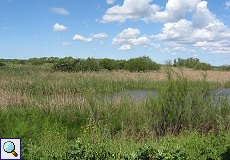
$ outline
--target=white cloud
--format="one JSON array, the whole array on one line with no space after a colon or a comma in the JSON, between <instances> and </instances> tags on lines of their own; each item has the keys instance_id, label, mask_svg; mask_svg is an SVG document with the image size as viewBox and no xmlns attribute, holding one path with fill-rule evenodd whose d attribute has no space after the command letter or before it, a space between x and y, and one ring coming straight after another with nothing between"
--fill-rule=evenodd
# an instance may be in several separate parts
<instances>
[{"instance_id":1,"label":"white cloud","mask_svg":"<svg viewBox=\"0 0 230 160\"><path fill-rule=\"evenodd\" d=\"M216 15L209 11L208 6L208 2L204 0L168 0L164 8L152 3L154 0L124 0L124 3L121 5L115 5L107 10L103 17L102 22L107 23L116 21L121 23L127 20L141 20L147 22L164 23L161 33L158 34L151 37L161 40L172 42L172 41L180 45L173 48L168 48L172 51L194 52L194 48L199 49L212 53L230 53L230 48L228 44L230 40L230 28L217 18ZM112 40L112 44L117 45L121 45L123 50L124 46L122 45L130 45L131 48L133 44L134 45L143 45L151 43L149 37L145 36L137 37L140 32L141 31L130 28L130 29L125 30L119 34ZM228 0L226 3L226 9L230 7L230 1ZM214 46L218 44L219 50Z\"/></svg>"},{"instance_id":2,"label":"white cloud","mask_svg":"<svg viewBox=\"0 0 230 160\"><path fill-rule=\"evenodd\" d=\"M115 45L119 45L123 46L118 49L124 50L131 49L131 46L134 45L150 45L151 41L146 35L145 37L145 35L138 38L137 39L137 35L141 34L139 29L129 28L122 31L122 32L118 34L115 38L112 39L112 44Z\"/></svg>"},{"instance_id":3,"label":"white cloud","mask_svg":"<svg viewBox=\"0 0 230 160\"><path fill-rule=\"evenodd\" d=\"M64 26L59 24L60 23L57 23L53 25L53 30L56 31L66 31L67 29L68 28Z\"/></svg>"},{"instance_id":4,"label":"white cloud","mask_svg":"<svg viewBox=\"0 0 230 160\"><path fill-rule=\"evenodd\" d=\"M229 40L221 40L223 41L218 41L210 42L206 41L198 42L195 44L194 45L194 46L199 47L204 51L206 52L213 53L230 53L230 47Z\"/></svg>"},{"instance_id":5,"label":"white cloud","mask_svg":"<svg viewBox=\"0 0 230 160\"><path fill-rule=\"evenodd\" d=\"M207 7L207 1L203 1L198 4L197 5L195 10L192 15L192 19L191 21L184 19L180 19L179 21L172 23L165 23L161 34L156 35L155 38L162 40L171 41L173 41L179 44L185 44L194 46L211 53L230 53L230 48L228 44L230 40L230 28L224 25L221 21L217 19L215 15L210 12ZM215 45L219 45L216 48Z\"/></svg>"},{"instance_id":6,"label":"white cloud","mask_svg":"<svg viewBox=\"0 0 230 160\"><path fill-rule=\"evenodd\" d=\"M73 38L73 40L79 41L90 42L92 41L92 38L86 38L83 36L76 34Z\"/></svg>"},{"instance_id":7,"label":"white cloud","mask_svg":"<svg viewBox=\"0 0 230 160\"><path fill-rule=\"evenodd\" d=\"M168 0L166 7L164 11L157 12L154 14L150 14L152 15L148 17L144 20L148 21L152 21L169 22L175 22L185 17L186 15L187 14L192 12L196 9L196 5L202 0Z\"/></svg>"},{"instance_id":8,"label":"white cloud","mask_svg":"<svg viewBox=\"0 0 230 160\"><path fill-rule=\"evenodd\" d=\"M226 1L225 6L226 4L226 9L229 9L230 7L230 0L228 1Z\"/></svg>"},{"instance_id":9,"label":"white cloud","mask_svg":"<svg viewBox=\"0 0 230 160\"><path fill-rule=\"evenodd\" d=\"M131 45L123 45L118 49L121 50L130 50L131 49Z\"/></svg>"},{"instance_id":10,"label":"white cloud","mask_svg":"<svg viewBox=\"0 0 230 160\"><path fill-rule=\"evenodd\" d=\"M69 42L63 42L62 45L64 46L68 46L72 44Z\"/></svg>"},{"instance_id":11,"label":"white cloud","mask_svg":"<svg viewBox=\"0 0 230 160\"><path fill-rule=\"evenodd\" d=\"M97 34L92 34L91 37L94 38L107 38L109 36L105 33L99 33Z\"/></svg>"},{"instance_id":12,"label":"white cloud","mask_svg":"<svg viewBox=\"0 0 230 160\"><path fill-rule=\"evenodd\" d=\"M63 8L53 7L51 7L50 10L54 13L62 15L69 15L69 11Z\"/></svg>"},{"instance_id":13,"label":"white cloud","mask_svg":"<svg viewBox=\"0 0 230 160\"><path fill-rule=\"evenodd\" d=\"M103 18L102 22L106 22L105 23L117 21L120 22L124 22L129 19L134 20L142 20L148 22L175 22L183 18L188 14L193 12L196 8L197 4L201 2L201 0L168 0L164 11L160 11L160 6L150 3L154 0L124 0L124 1L123 5L116 5L108 9L103 17Z\"/></svg>"},{"instance_id":14,"label":"white cloud","mask_svg":"<svg viewBox=\"0 0 230 160\"><path fill-rule=\"evenodd\" d=\"M107 4L113 4L115 1L116 0L106 0Z\"/></svg>"},{"instance_id":15,"label":"white cloud","mask_svg":"<svg viewBox=\"0 0 230 160\"><path fill-rule=\"evenodd\" d=\"M108 9L103 17L103 18L102 22L106 23L116 21L120 22L124 22L129 19L133 20L137 20L150 16L150 15L156 13L158 10L159 12L159 6L154 4L148 4L153 0L124 0L124 2L122 6L116 5Z\"/></svg>"}]
</instances>

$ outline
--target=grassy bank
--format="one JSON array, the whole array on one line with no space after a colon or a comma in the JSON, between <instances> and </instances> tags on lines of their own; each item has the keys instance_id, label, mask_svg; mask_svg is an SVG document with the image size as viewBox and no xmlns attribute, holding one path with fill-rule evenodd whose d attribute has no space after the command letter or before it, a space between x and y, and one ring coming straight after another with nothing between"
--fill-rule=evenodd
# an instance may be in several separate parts
<instances>
[{"instance_id":1,"label":"grassy bank","mask_svg":"<svg viewBox=\"0 0 230 160\"><path fill-rule=\"evenodd\" d=\"M196 72L201 78L193 76L197 79L191 79L186 71L181 72L177 70L169 68L158 72L142 73L132 73L125 71L109 71L76 73L51 72L48 66L12 66L12 67L0 67L0 104L1 108L0 115L0 137L19 137L23 139L23 158L26 159L206 159L210 158L215 159L220 159L229 156L230 138L229 127L230 129L230 109L226 100L222 100L216 105L212 104L212 99L208 93L209 89L230 87L228 76L220 82L219 76L210 78L210 74L203 72ZM106 100L102 95L108 94L118 91L128 89L154 89L158 90L159 94L158 98L137 102L127 98L119 100ZM225 76L229 74L229 72L225 72ZM223 72L215 72L218 74Z\"/></svg>"}]
</instances>

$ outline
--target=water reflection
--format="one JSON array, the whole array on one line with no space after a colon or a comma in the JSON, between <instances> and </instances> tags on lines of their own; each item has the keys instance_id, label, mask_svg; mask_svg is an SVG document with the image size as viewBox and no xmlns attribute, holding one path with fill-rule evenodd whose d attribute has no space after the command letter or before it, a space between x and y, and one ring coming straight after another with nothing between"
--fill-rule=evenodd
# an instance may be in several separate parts
<instances>
[{"instance_id":1,"label":"water reflection","mask_svg":"<svg viewBox=\"0 0 230 160\"><path fill-rule=\"evenodd\" d=\"M210 92L209 92L212 97L213 95L212 101L213 99L213 102L216 106L224 100L226 100L229 106L230 106L230 89L217 89L215 90L210 90Z\"/></svg>"},{"instance_id":2,"label":"water reflection","mask_svg":"<svg viewBox=\"0 0 230 160\"><path fill-rule=\"evenodd\" d=\"M123 97L127 98L127 97L137 101L144 100L145 100L151 97L157 97L158 94L157 91L153 90L123 90L125 91L121 91L113 94L113 98L116 99L125 98Z\"/></svg>"},{"instance_id":3,"label":"water reflection","mask_svg":"<svg viewBox=\"0 0 230 160\"><path fill-rule=\"evenodd\" d=\"M158 96L158 92L155 90L125 90L123 91L122 91L112 94L112 99L119 100L117 99L126 98L130 98L136 101L146 100L147 99L151 97L157 98L156 97ZM217 89L213 90L209 90L211 91L209 92L212 97L214 105L217 105L222 102L221 101L226 99L229 106L230 106L230 89Z\"/></svg>"}]
</instances>

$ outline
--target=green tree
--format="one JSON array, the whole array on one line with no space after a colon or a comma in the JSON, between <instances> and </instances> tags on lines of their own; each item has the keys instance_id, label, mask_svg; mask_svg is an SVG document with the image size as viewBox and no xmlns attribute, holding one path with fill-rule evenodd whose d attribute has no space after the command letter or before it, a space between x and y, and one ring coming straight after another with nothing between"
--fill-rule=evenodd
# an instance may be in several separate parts
<instances>
[{"instance_id":1,"label":"green tree","mask_svg":"<svg viewBox=\"0 0 230 160\"><path fill-rule=\"evenodd\" d=\"M118 61L111 59L106 58L101 60L100 61L99 63L102 69L106 69L110 71L112 70L119 69L119 66Z\"/></svg>"},{"instance_id":2,"label":"green tree","mask_svg":"<svg viewBox=\"0 0 230 160\"><path fill-rule=\"evenodd\" d=\"M127 61L124 66L124 69L131 71L131 72L138 71L138 72L143 71L143 72L153 70L158 70L160 69L160 65L153 61L148 57L146 56L142 56L144 57L133 58Z\"/></svg>"}]
</instances>

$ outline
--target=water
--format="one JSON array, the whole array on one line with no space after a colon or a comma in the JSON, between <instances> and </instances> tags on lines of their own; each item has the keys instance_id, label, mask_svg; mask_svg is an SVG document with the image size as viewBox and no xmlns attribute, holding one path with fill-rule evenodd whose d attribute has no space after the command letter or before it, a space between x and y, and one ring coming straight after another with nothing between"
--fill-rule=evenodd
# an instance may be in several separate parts
<instances>
[{"instance_id":1,"label":"water","mask_svg":"<svg viewBox=\"0 0 230 160\"><path fill-rule=\"evenodd\" d=\"M230 106L230 89L218 89L214 90L210 90L210 92L209 92L212 97L213 95L213 102L216 106L217 105L222 102L220 101L223 100L227 100L228 105Z\"/></svg>"},{"instance_id":2,"label":"water","mask_svg":"<svg viewBox=\"0 0 230 160\"><path fill-rule=\"evenodd\" d=\"M144 100L145 100L151 97L157 97L158 94L157 91L153 90L123 90L125 91L121 91L113 94L113 98L115 99L119 99L123 97L128 98L130 98L137 101Z\"/></svg>"},{"instance_id":3,"label":"water","mask_svg":"<svg viewBox=\"0 0 230 160\"><path fill-rule=\"evenodd\" d=\"M137 101L145 100L151 97L157 98L158 94L159 93L155 90L126 90L118 92L117 92L112 95L112 98L117 100L123 98L130 98ZM230 105L230 89L216 89L214 90L210 90L210 95L213 96L213 101L214 105L218 105L218 103L220 103L222 99L226 99L228 103L229 107Z\"/></svg>"},{"instance_id":4,"label":"water","mask_svg":"<svg viewBox=\"0 0 230 160\"><path fill-rule=\"evenodd\" d=\"M212 95L219 96L230 96L230 89L218 89L214 90L210 90L210 92L208 92Z\"/></svg>"}]
</instances>

